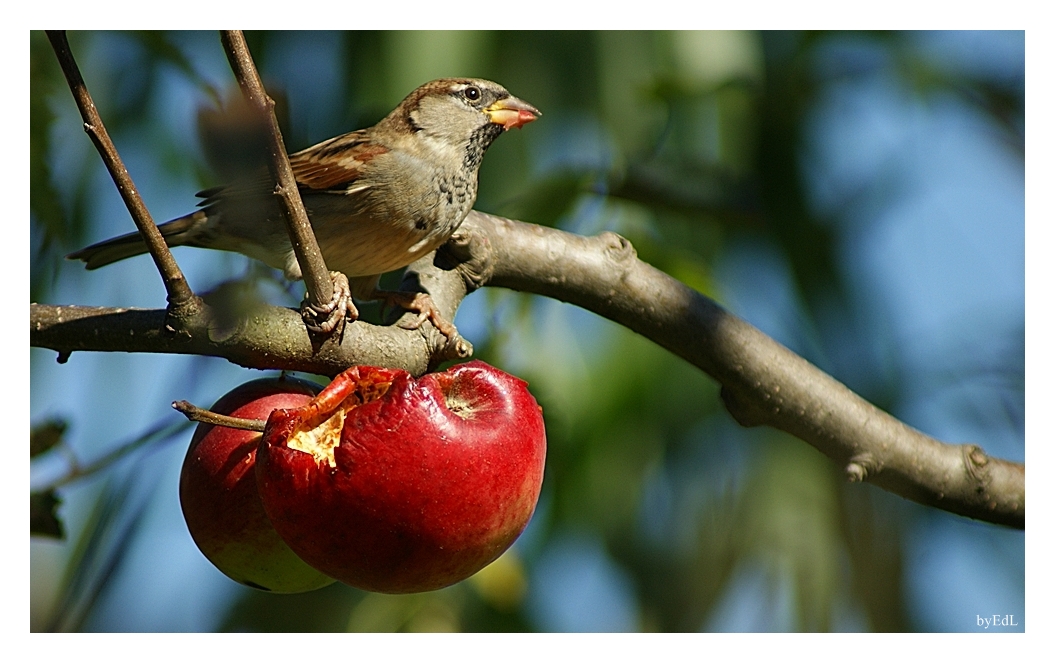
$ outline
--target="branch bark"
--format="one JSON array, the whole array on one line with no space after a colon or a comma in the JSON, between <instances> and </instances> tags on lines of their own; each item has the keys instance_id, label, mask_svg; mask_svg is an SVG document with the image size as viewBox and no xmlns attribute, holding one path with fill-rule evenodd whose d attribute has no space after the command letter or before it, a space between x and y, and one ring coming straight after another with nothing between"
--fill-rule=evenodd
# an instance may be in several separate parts
<instances>
[{"instance_id":1,"label":"branch bark","mask_svg":"<svg viewBox=\"0 0 1055 663\"><path fill-rule=\"evenodd\" d=\"M73 56L64 31L46 31L84 122L84 129L96 147L152 257L162 278L172 312L178 319L185 315L192 315L198 311L199 304L137 190L104 125Z\"/></svg>"},{"instance_id":2,"label":"branch bark","mask_svg":"<svg viewBox=\"0 0 1055 663\"><path fill-rule=\"evenodd\" d=\"M1019 528L1025 528L1024 465L989 457L977 445L949 445L922 434L867 402L830 376L704 296L640 260L628 240L611 233L584 237L473 211L457 234L441 251L412 265L405 278L424 284L445 315L452 315L465 294L485 285L530 292L578 305L634 330L703 370L721 384L723 400L734 418L744 426L769 425L805 440L844 468L849 481L867 481L914 501L977 519ZM313 345L298 315L289 309L265 307L221 328L206 310L196 326L177 336L162 330L164 312L32 305L31 310L31 345L57 350L62 358L75 350L173 352L220 356L245 366L298 370L333 375L354 363L401 367L417 375L444 360L445 344L434 330L410 330L357 323L350 325L341 344L331 339Z\"/></svg>"},{"instance_id":3,"label":"branch bark","mask_svg":"<svg viewBox=\"0 0 1055 663\"><path fill-rule=\"evenodd\" d=\"M310 303L318 308L331 302L334 292L334 284L327 269L300 195L274 111L275 103L266 93L241 30L221 31L221 40L233 72L248 104L259 116L266 130L269 154L268 166L275 182L275 194L281 202L292 247L300 267Z\"/></svg>"},{"instance_id":4,"label":"branch bark","mask_svg":"<svg viewBox=\"0 0 1055 663\"><path fill-rule=\"evenodd\" d=\"M867 481L911 500L973 518L1025 529L1025 465L990 457L976 444L951 445L922 434L864 400L844 385L721 306L637 258L629 241L609 232L590 239L476 213L466 229L486 228L487 247L493 254L493 271L488 284L532 292L578 305L632 329L700 368L722 385L722 398L734 418L744 426L769 425L806 441L844 468L849 481Z\"/></svg>"}]
</instances>

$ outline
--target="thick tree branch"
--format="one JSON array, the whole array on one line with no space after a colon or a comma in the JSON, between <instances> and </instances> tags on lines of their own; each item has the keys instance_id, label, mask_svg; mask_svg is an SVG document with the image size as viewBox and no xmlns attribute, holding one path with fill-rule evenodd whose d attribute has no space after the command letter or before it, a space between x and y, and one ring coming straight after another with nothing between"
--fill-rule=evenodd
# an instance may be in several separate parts
<instances>
[{"instance_id":1,"label":"thick tree branch","mask_svg":"<svg viewBox=\"0 0 1055 663\"><path fill-rule=\"evenodd\" d=\"M766 424L801 438L845 468L849 481L868 481L911 500L970 517L1020 528L1025 528L1025 466L987 456L977 445L948 445L917 431L875 407L813 365L704 296L640 260L627 240L610 233L588 238L474 212L463 231L487 237L480 245L493 253L490 261L478 250L474 260L491 264L489 284L537 293L581 306L630 328L695 365L721 383L723 400L737 421L746 426Z\"/></svg>"},{"instance_id":2,"label":"thick tree branch","mask_svg":"<svg viewBox=\"0 0 1055 663\"><path fill-rule=\"evenodd\" d=\"M221 357L247 368L303 371L332 377L353 365L375 365L402 368L418 376L446 360L467 356L472 350L453 345L433 327L424 325L412 330L395 325L377 326L361 321L348 325L339 341L335 335L321 339L310 336L299 313L291 309L262 305L233 319L228 306L204 306L197 315L185 319L178 332L166 325L166 311L157 310L31 304L31 346L57 350L61 362L77 351L133 352L188 354ZM453 318L456 307L449 296L440 301L434 298L444 315ZM447 279L456 290L460 278ZM415 314L406 313L402 321L414 320Z\"/></svg>"},{"instance_id":3,"label":"thick tree branch","mask_svg":"<svg viewBox=\"0 0 1055 663\"><path fill-rule=\"evenodd\" d=\"M609 232L589 238L472 211L455 237L435 258L416 262L406 277L425 285L445 315L452 315L465 293L483 285L506 287L570 302L624 325L692 363L721 383L723 399L733 416L744 426L767 424L803 439L844 467L850 481L868 481L917 502L989 522L1024 528L1025 509L1024 466L987 456L977 445L948 445L916 431L868 403L833 378L707 298L640 260L627 240ZM430 340L422 332L357 323L350 325L340 346L331 340L314 347L296 313L267 306L221 331L206 324L178 337L160 330L164 312L31 305L31 344L67 353L77 350L176 352L221 356L245 366L292 369L331 375L354 363L404 367L417 375L443 359L429 352L450 352L441 338Z\"/></svg>"}]
</instances>

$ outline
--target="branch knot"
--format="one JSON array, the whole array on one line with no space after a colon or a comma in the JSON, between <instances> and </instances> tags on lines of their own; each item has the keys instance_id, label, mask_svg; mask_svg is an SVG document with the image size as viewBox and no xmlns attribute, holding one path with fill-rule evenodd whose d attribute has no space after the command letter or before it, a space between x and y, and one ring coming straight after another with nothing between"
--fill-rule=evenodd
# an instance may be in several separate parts
<instances>
[{"instance_id":1,"label":"branch knot","mask_svg":"<svg viewBox=\"0 0 1055 663\"><path fill-rule=\"evenodd\" d=\"M617 262L626 262L635 260L637 256L636 250L630 241L622 236L610 231L605 231L597 235L598 239L606 244L605 252L611 259Z\"/></svg>"},{"instance_id":2,"label":"branch knot","mask_svg":"<svg viewBox=\"0 0 1055 663\"><path fill-rule=\"evenodd\" d=\"M492 278L494 271L494 252L487 237L483 234L463 225L436 253L436 265L445 270L457 270L465 283L468 292L470 293L486 285Z\"/></svg>"},{"instance_id":3,"label":"branch knot","mask_svg":"<svg viewBox=\"0 0 1055 663\"><path fill-rule=\"evenodd\" d=\"M982 493L986 491L990 480L988 466L989 462L989 458L982 448L973 444L962 445L962 451L964 460L964 464L966 471L976 485L974 490L978 493Z\"/></svg>"},{"instance_id":4,"label":"branch knot","mask_svg":"<svg viewBox=\"0 0 1055 663\"><path fill-rule=\"evenodd\" d=\"M862 482L872 475L878 474L881 468L880 464L873 454L865 452L854 455L846 465L845 470L848 481L853 482Z\"/></svg>"}]
</instances>

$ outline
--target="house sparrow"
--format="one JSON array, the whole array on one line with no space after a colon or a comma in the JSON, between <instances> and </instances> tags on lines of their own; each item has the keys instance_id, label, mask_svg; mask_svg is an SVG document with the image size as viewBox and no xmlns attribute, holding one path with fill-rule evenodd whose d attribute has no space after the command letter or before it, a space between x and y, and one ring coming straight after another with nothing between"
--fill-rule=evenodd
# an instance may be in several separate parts
<instances>
[{"instance_id":1,"label":"house sparrow","mask_svg":"<svg viewBox=\"0 0 1055 663\"><path fill-rule=\"evenodd\" d=\"M359 315L348 296L396 304L419 313L418 326L427 316L450 338L455 332L453 325L442 319L427 295L378 290L379 275L402 268L441 246L452 236L476 201L479 167L485 150L504 131L534 121L541 113L494 82L477 79L437 79L414 90L386 117L372 127L337 136L289 156L311 224L328 268L347 275L350 288L339 305L337 292L329 308L346 303L349 318L354 321ZM239 252L281 270L293 281L302 277L270 179L263 176L200 192L202 209L158 226L170 247L183 245ZM84 261L91 270L147 251L137 232L91 245L66 257Z\"/></svg>"}]
</instances>

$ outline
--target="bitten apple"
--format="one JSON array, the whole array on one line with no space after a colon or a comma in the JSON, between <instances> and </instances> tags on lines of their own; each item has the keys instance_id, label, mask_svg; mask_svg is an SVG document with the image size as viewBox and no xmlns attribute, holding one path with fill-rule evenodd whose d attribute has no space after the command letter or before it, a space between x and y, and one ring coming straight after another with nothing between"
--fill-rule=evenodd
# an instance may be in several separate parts
<instances>
[{"instance_id":1,"label":"bitten apple","mask_svg":"<svg viewBox=\"0 0 1055 663\"><path fill-rule=\"evenodd\" d=\"M249 586L278 593L304 592L324 587L334 581L302 561L283 541L267 519L256 487L255 462L260 433L200 423L194 433L181 471L179 492L183 513L193 539L203 554L220 570L232 579ZM265 420L275 408L296 408L307 404L320 390L320 386L310 382L284 377L251 381L236 388L224 396L210 409L214 412L242 418Z\"/></svg>"},{"instance_id":2,"label":"bitten apple","mask_svg":"<svg viewBox=\"0 0 1055 663\"><path fill-rule=\"evenodd\" d=\"M542 411L522 380L477 360L415 380L406 371L362 366L341 373L312 403L299 409L274 411L269 420L256 457L258 485L265 510L278 533L301 558L327 575L365 591L405 593L439 589L465 579L499 557L522 532L535 510L543 477L546 445Z\"/></svg>"}]
</instances>

